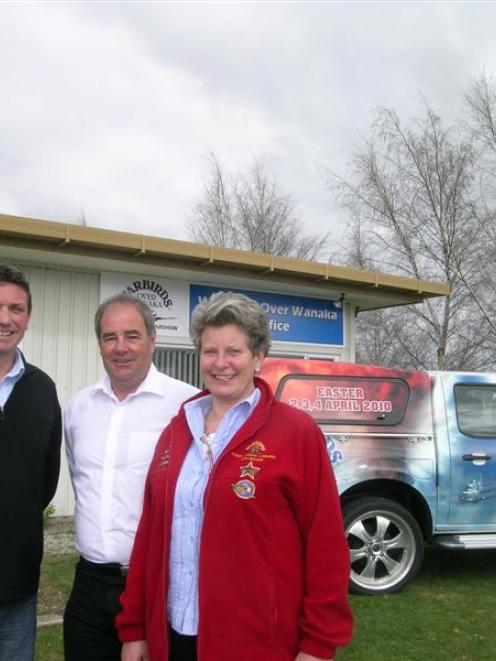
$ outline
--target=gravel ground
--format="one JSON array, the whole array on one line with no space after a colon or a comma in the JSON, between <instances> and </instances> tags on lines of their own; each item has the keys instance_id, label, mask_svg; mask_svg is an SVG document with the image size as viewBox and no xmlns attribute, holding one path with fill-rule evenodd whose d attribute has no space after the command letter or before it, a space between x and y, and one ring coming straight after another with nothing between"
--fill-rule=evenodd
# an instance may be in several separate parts
<instances>
[{"instance_id":1,"label":"gravel ground","mask_svg":"<svg viewBox=\"0 0 496 661\"><path fill-rule=\"evenodd\" d=\"M71 553L76 552L74 538L74 524L73 517L51 517L45 522L44 545L44 553L51 555Z\"/></svg>"}]
</instances>

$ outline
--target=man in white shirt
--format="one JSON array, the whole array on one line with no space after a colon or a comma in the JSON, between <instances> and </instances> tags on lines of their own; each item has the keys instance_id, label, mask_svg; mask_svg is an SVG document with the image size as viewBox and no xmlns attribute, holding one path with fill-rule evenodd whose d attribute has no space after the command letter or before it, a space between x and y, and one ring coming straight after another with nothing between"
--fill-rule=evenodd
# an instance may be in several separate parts
<instances>
[{"instance_id":1,"label":"man in white shirt","mask_svg":"<svg viewBox=\"0 0 496 661\"><path fill-rule=\"evenodd\" d=\"M181 403L196 393L196 388L158 372L152 362L156 338L153 311L138 298L120 293L101 304L95 314L95 329L106 374L98 383L78 393L69 403L64 413L65 438L70 472L76 499L75 521L76 531L76 545L81 557L76 569L75 581L64 615L64 648L66 661L119 661L121 645L114 628L114 617L120 609L118 598L123 589L134 538L142 507L144 484L147 469L160 433L177 412Z\"/></svg>"}]
</instances>

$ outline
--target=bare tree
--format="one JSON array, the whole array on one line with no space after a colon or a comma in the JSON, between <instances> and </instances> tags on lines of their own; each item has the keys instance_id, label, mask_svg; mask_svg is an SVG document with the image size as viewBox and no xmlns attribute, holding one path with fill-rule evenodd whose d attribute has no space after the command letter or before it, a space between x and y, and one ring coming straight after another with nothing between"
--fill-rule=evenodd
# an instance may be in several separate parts
<instances>
[{"instance_id":1,"label":"bare tree","mask_svg":"<svg viewBox=\"0 0 496 661\"><path fill-rule=\"evenodd\" d=\"M477 78L473 78L464 95L465 103L469 114L468 121L464 124L468 129L478 150L476 164L479 187L477 203L474 207L474 212L493 253L496 248L496 92L496 80L483 73Z\"/></svg>"},{"instance_id":2,"label":"bare tree","mask_svg":"<svg viewBox=\"0 0 496 661\"><path fill-rule=\"evenodd\" d=\"M189 233L194 240L211 245L230 247L283 256L291 256L300 259L313 260L318 258L327 243L327 236L303 235L301 231L301 222L298 216L291 196L281 192L275 179L268 176L259 162L255 160L248 173L232 178L225 175L217 158L212 152L209 156L209 173L201 196L196 204L193 218L188 224Z\"/></svg>"},{"instance_id":3,"label":"bare tree","mask_svg":"<svg viewBox=\"0 0 496 661\"><path fill-rule=\"evenodd\" d=\"M348 262L418 278L443 280L451 286L451 295L443 299L429 299L419 305L360 316L358 350L360 358L430 369L478 368L480 358L486 351L491 335L468 291L467 282L476 291L480 286L480 279L473 267L473 255L481 243L480 225L473 214L474 152L471 139L467 138L460 127L443 128L441 120L426 103L422 115L405 126L391 109L379 110L369 139L354 151L351 178L346 178L330 173L330 183L352 215ZM461 269L466 275L466 283L460 275Z\"/></svg>"},{"instance_id":4,"label":"bare tree","mask_svg":"<svg viewBox=\"0 0 496 661\"><path fill-rule=\"evenodd\" d=\"M464 94L464 99L469 112L469 120L468 124L477 142L496 158L496 85L494 79L483 72L479 77L473 79ZM496 176L493 168L492 175Z\"/></svg>"},{"instance_id":5,"label":"bare tree","mask_svg":"<svg viewBox=\"0 0 496 661\"><path fill-rule=\"evenodd\" d=\"M231 247L235 241L231 198L231 185L226 181L219 161L214 153L208 153L208 160L210 172L204 187L202 197L196 202L194 220L188 224L188 229L192 237L199 242L222 247Z\"/></svg>"},{"instance_id":6,"label":"bare tree","mask_svg":"<svg viewBox=\"0 0 496 661\"><path fill-rule=\"evenodd\" d=\"M473 209L473 213L479 225L484 240L472 250L472 262L459 264L460 276L479 311L494 336L496 336L496 131L496 80L483 73L478 77L473 79L464 95L469 117L465 125L471 134L478 151L476 165L478 188L478 193ZM478 276L478 286L474 286L474 281Z\"/></svg>"}]
</instances>

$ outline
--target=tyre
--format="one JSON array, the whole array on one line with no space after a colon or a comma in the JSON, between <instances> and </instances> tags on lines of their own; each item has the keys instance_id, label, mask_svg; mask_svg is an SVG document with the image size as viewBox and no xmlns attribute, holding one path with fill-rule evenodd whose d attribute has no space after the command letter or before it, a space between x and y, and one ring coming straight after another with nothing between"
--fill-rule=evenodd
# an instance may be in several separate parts
<instances>
[{"instance_id":1,"label":"tyre","mask_svg":"<svg viewBox=\"0 0 496 661\"><path fill-rule=\"evenodd\" d=\"M350 591L357 594L377 595L395 592L399 590L415 576L422 562L424 549L422 533L416 520L408 510L394 501L385 498L373 497L366 497L350 501L343 509L345 529L350 551L351 572L350 579Z\"/></svg>"}]
</instances>

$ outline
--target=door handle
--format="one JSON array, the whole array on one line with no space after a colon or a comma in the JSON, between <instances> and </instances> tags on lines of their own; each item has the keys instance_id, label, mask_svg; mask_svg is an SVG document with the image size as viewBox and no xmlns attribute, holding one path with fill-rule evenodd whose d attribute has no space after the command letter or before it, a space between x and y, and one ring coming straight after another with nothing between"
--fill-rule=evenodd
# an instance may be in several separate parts
<instances>
[{"instance_id":1,"label":"door handle","mask_svg":"<svg viewBox=\"0 0 496 661\"><path fill-rule=\"evenodd\" d=\"M491 456L484 453L472 453L470 454L466 454L462 455L463 460L466 461L487 461L491 460Z\"/></svg>"}]
</instances>

